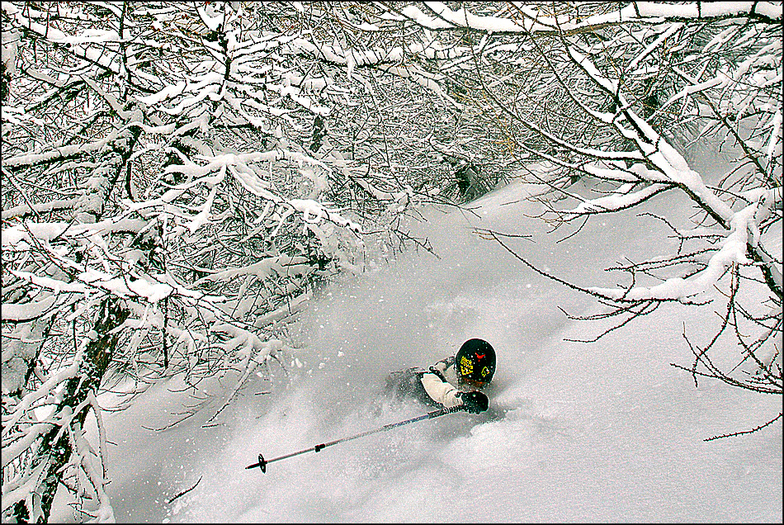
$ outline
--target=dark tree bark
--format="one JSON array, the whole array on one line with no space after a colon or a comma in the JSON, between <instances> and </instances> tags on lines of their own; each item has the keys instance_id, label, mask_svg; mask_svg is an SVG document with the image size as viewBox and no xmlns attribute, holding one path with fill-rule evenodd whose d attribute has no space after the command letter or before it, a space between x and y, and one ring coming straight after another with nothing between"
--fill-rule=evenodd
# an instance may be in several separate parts
<instances>
[{"instance_id":1,"label":"dark tree bark","mask_svg":"<svg viewBox=\"0 0 784 525\"><path fill-rule=\"evenodd\" d=\"M65 417L87 400L90 393L96 393L112 358L119 338L119 333L111 333L114 329L123 324L130 312L123 306L122 301L114 297L109 297L101 304L93 330L96 334L94 339L87 343L77 374L66 382L63 397L55 411ZM41 497L41 512L36 523L48 523L52 504L63 476L63 468L70 460L73 452L68 430L54 424L50 431L43 436L37 456L37 463L48 462L39 478L39 483L34 492ZM86 404L70 421L70 430L75 434L80 433L91 406ZM23 499L14 505L14 516L18 523L27 523L33 514Z\"/></svg>"}]
</instances>

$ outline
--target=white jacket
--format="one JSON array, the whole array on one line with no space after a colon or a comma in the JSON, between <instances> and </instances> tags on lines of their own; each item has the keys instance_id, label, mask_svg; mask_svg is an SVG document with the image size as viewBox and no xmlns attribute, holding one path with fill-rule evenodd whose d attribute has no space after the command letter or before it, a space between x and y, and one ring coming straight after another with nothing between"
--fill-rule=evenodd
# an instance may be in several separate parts
<instances>
[{"instance_id":1,"label":"white jacket","mask_svg":"<svg viewBox=\"0 0 784 525\"><path fill-rule=\"evenodd\" d=\"M421 375L421 382L426 392L431 399L447 408L464 405L463 400L457 396L458 392L471 390L470 388L457 386L459 384L455 367L455 360L452 355L438 362Z\"/></svg>"}]
</instances>

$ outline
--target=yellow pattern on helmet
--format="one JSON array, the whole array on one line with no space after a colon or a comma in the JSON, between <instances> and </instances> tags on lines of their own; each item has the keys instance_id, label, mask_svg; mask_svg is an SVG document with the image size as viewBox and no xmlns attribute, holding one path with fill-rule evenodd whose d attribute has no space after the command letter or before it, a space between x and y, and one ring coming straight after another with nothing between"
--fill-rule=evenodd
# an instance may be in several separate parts
<instances>
[{"instance_id":1,"label":"yellow pattern on helmet","mask_svg":"<svg viewBox=\"0 0 784 525\"><path fill-rule=\"evenodd\" d=\"M472 361L465 356L462 356L459 364L460 368L460 374L463 376L470 376L473 372L473 365ZM487 374L482 374L485 375Z\"/></svg>"}]
</instances>

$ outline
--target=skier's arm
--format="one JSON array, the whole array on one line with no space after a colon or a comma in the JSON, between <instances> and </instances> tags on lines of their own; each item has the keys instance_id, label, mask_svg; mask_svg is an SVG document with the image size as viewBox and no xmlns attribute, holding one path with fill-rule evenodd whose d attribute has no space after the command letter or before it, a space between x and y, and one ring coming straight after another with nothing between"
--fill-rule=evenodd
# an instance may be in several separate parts
<instances>
[{"instance_id":1,"label":"skier's arm","mask_svg":"<svg viewBox=\"0 0 784 525\"><path fill-rule=\"evenodd\" d=\"M451 408L457 406L461 406L463 402L458 395L459 391L447 381L442 380L439 376L434 373L424 373L421 378L422 383L428 395L435 401L447 408Z\"/></svg>"}]
</instances>

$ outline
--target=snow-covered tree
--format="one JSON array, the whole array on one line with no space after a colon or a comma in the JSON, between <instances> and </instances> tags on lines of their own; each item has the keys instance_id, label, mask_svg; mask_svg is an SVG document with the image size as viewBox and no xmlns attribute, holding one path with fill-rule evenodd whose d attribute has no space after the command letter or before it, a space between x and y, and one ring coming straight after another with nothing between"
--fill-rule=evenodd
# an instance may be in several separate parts
<instances>
[{"instance_id":1,"label":"snow-covered tree","mask_svg":"<svg viewBox=\"0 0 784 525\"><path fill-rule=\"evenodd\" d=\"M704 308L719 307L720 322L712 338L699 344L683 332L695 360L688 370L695 376L715 377L732 385L765 393L781 394L782 262L780 258L782 206L782 5L774 2L653 2L518 4L445 4L428 2L401 7L394 3L386 4L403 23L415 25L424 31L458 34L471 42L472 56L447 74L456 81L471 82L474 98L488 105L484 114L502 130L521 161L528 155L550 169L530 172L532 182L547 184L551 191L541 197L557 230L576 223L575 235L590 217L635 208L655 196L672 195L672 213L665 216L640 215L640 224L654 220L665 226L667 236L646 261L625 261L608 270L628 275L628 283L612 288L561 281L596 297L609 310L591 319L613 318L618 321L598 338L669 301ZM697 167L698 156L720 153L730 157L727 173L713 181ZM721 362L711 351L726 333L741 352L734 363ZM528 266L540 273L500 232L488 232ZM696 214L689 218L679 202L687 202Z\"/></svg>"},{"instance_id":2,"label":"snow-covered tree","mask_svg":"<svg viewBox=\"0 0 784 525\"><path fill-rule=\"evenodd\" d=\"M179 374L199 396L203 380L227 376L230 387L217 404L207 395L199 408L212 408L214 420L253 374L267 374L287 349L285 320L302 310L322 279L343 271L360 272L378 256L412 241L397 219L419 201L469 198L490 188L476 181L502 179L504 171L486 164L483 173L449 193L450 176L480 159L478 147L465 145L474 133L463 109L424 69L405 62L407 40L384 26L384 9L322 3L192 2L4 2L2 8L2 250L3 520L46 521L60 483L70 490L85 516L109 521L114 514L105 492L105 445L97 394L110 387L129 401L154 382ZM98 424L99 443L89 443L83 427L89 416Z\"/></svg>"},{"instance_id":3,"label":"snow-covered tree","mask_svg":"<svg viewBox=\"0 0 784 525\"><path fill-rule=\"evenodd\" d=\"M286 320L306 306L322 280L340 272L359 272L412 240L398 219L419 202L465 202L485 192L531 158L550 164L549 173L530 172L554 192L541 198L561 226L638 205L656 195L681 193L700 213L696 224L681 224L682 213L656 218L676 236L673 252L616 268L630 276L630 284L619 288L574 286L598 297L622 325L667 301L706 306L715 287L724 293L723 323L715 339L697 348L691 371L764 392L781 393L781 262L769 243L781 239L781 5L767 2L711 3L473 3L205 2L3 2L0 83L2 107L2 519L46 522L58 485L68 487L86 516L109 521L114 515L105 491L105 439L97 395L109 387L128 400L157 381L180 374L195 394L211 378L227 378L230 386L223 398L202 397L214 420L251 377L284 365ZM726 176L709 184L694 166L691 151L716 144L741 153ZM722 333L732 331L749 366L744 377L714 365L709 352ZM84 429L89 416L98 428L98 443L89 442Z\"/></svg>"}]
</instances>

